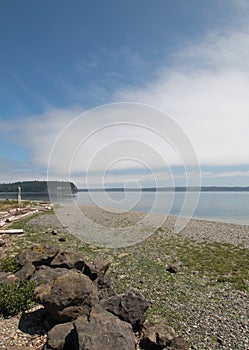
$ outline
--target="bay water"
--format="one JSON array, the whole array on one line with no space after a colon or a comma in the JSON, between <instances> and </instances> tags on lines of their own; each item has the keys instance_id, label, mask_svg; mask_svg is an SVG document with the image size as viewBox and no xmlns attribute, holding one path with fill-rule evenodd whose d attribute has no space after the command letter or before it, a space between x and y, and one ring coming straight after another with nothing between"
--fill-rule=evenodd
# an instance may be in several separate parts
<instances>
[{"instance_id":1,"label":"bay water","mask_svg":"<svg viewBox=\"0 0 249 350\"><path fill-rule=\"evenodd\" d=\"M73 195L63 195L57 196L52 200L61 203L68 203L73 202L79 205L97 205L101 207L108 208L111 212L111 207L122 211L131 210L156 213L167 215L183 215L182 208L185 199L186 200L186 192L123 192L109 191L107 192L79 192ZM188 192L188 198L185 205L187 209L189 204L193 210L193 217L205 220L225 222L247 225L249 225L249 192L200 192L198 199L196 193ZM22 199L49 201L48 195L40 193L22 193ZM0 198L8 198L10 199L17 198L17 194L13 193L0 193ZM198 200L196 207L192 208L197 198Z\"/></svg>"}]
</instances>

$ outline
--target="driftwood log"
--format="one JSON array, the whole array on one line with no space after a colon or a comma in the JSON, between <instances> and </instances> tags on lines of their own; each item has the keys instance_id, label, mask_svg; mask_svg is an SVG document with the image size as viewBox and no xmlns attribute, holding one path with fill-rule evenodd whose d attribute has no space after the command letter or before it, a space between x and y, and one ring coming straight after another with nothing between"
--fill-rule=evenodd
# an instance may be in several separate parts
<instances>
[{"instance_id":1,"label":"driftwood log","mask_svg":"<svg viewBox=\"0 0 249 350\"><path fill-rule=\"evenodd\" d=\"M32 215L36 214L40 212L51 210L52 206L47 203L36 203L38 204L33 207L29 206L30 207L9 209L8 212L0 212L0 228L4 227L6 224L18 221ZM13 232L16 233L20 233L18 232Z\"/></svg>"},{"instance_id":2,"label":"driftwood log","mask_svg":"<svg viewBox=\"0 0 249 350\"><path fill-rule=\"evenodd\" d=\"M7 229L3 230L0 230L0 234L22 234L24 232L23 229Z\"/></svg>"}]
</instances>

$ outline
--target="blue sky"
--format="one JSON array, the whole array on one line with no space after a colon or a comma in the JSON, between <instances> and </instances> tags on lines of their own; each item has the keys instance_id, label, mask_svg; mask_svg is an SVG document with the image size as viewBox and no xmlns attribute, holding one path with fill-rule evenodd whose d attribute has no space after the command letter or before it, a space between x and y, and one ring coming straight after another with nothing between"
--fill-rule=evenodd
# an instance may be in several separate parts
<instances>
[{"instance_id":1,"label":"blue sky","mask_svg":"<svg viewBox=\"0 0 249 350\"><path fill-rule=\"evenodd\" d=\"M12 0L0 2L0 182L32 179L46 179L48 162L54 142L65 127L81 113L104 104L130 101L153 106L167 112L186 134L192 143L201 165L203 185L249 185L249 159L248 155L249 105L249 4L247 0L171 1L160 0L116 1L63 1ZM156 173L158 185L164 184L164 178L169 172L163 164L148 161L149 172L138 161L120 162L107 173L106 184L121 185L132 178L145 186L154 184L149 173ZM73 181L79 186L85 186L86 165L77 157L79 163L70 174ZM169 160L169 166L176 184L184 184L184 169L177 161ZM100 178L96 174L104 173L106 164L99 164L89 171L90 186L97 186ZM66 173L62 172L64 155L57 153L61 165L53 168L53 178L66 179ZM70 139L74 137L73 133L64 139L66 149L72 149ZM159 143L145 134L145 140L160 147ZM89 127L85 118L80 126L84 129ZM105 137L105 142L114 137L110 129L110 135ZM100 123L106 123L106 119L99 114L95 118L103 118ZM132 158L132 150L127 151L127 157ZM87 151L92 154L94 148L90 145ZM116 122L114 117L107 122Z\"/></svg>"}]
</instances>

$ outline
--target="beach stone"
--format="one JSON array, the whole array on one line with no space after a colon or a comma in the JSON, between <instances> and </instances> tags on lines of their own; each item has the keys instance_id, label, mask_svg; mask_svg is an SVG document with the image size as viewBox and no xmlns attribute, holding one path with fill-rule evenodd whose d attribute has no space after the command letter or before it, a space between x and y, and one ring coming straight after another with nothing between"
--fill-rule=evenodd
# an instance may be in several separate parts
<instances>
[{"instance_id":1,"label":"beach stone","mask_svg":"<svg viewBox=\"0 0 249 350\"><path fill-rule=\"evenodd\" d=\"M20 279L13 274L14 273L8 272L0 272L0 285L6 283L12 283L10 284L19 283L20 281Z\"/></svg>"},{"instance_id":2,"label":"beach stone","mask_svg":"<svg viewBox=\"0 0 249 350\"><path fill-rule=\"evenodd\" d=\"M92 264L91 262L84 260L85 264L84 268L82 272L87 276L93 281L97 279L99 277L103 277L107 271L111 263L111 261L106 259L102 260L96 259Z\"/></svg>"},{"instance_id":3,"label":"beach stone","mask_svg":"<svg viewBox=\"0 0 249 350\"><path fill-rule=\"evenodd\" d=\"M0 247L2 247L6 245L6 242L2 240L0 240Z\"/></svg>"},{"instance_id":4,"label":"beach stone","mask_svg":"<svg viewBox=\"0 0 249 350\"><path fill-rule=\"evenodd\" d=\"M16 276L13 274L11 274L6 277L6 281L4 282L15 284L15 283L19 283L20 281L20 279Z\"/></svg>"},{"instance_id":5,"label":"beach stone","mask_svg":"<svg viewBox=\"0 0 249 350\"><path fill-rule=\"evenodd\" d=\"M182 336L178 336L174 338L171 343L171 349L174 350L188 350L189 348L187 343Z\"/></svg>"},{"instance_id":6,"label":"beach stone","mask_svg":"<svg viewBox=\"0 0 249 350\"><path fill-rule=\"evenodd\" d=\"M35 271L35 266L30 262L26 262L22 267L22 268L15 273L15 276L21 280L23 279L27 279L31 277Z\"/></svg>"},{"instance_id":7,"label":"beach stone","mask_svg":"<svg viewBox=\"0 0 249 350\"><path fill-rule=\"evenodd\" d=\"M69 323L64 323L56 325L48 332L47 339L47 343L46 345L48 349L59 350L72 350L75 348L74 345L74 335L73 337L74 326L72 322L67 322Z\"/></svg>"},{"instance_id":8,"label":"beach stone","mask_svg":"<svg viewBox=\"0 0 249 350\"><path fill-rule=\"evenodd\" d=\"M99 306L93 308L90 315L89 321L84 317L79 317L74 323L75 326L76 342L78 345L78 350L108 350L112 349L125 350L135 350L135 337L131 326L127 323L122 321L118 318L104 310Z\"/></svg>"},{"instance_id":9,"label":"beach stone","mask_svg":"<svg viewBox=\"0 0 249 350\"><path fill-rule=\"evenodd\" d=\"M29 262L36 266L45 265L50 265L51 262L54 258L58 252L58 248L53 246L47 247L49 246L40 245L36 245L29 249L28 249L21 253L17 255L16 260L17 263L22 266Z\"/></svg>"},{"instance_id":10,"label":"beach stone","mask_svg":"<svg viewBox=\"0 0 249 350\"><path fill-rule=\"evenodd\" d=\"M105 275L111 264L111 260L109 259L95 259L93 263L92 269L93 268L97 275L97 276L102 277Z\"/></svg>"},{"instance_id":11,"label":"beach stone","mask_svg":"<svg viewBox=\"0 0 249 350\"><path fill-rule=\"evenodd\" d=\"M110 312L116 316L120 318L121 318L120 313L121 315L121 295L115 295L108 298L109 299L100 300L100 303L106 311Z\"/></svg>"},{"instance_id":12,"label":"beach stone","mask_svg":"<svg viewBox=\"0 0 249 350\"><path fill-rule=\"evenodd\" d=\"M145 321L146 317L146 312L148 308L148 303L146 300L139 291L135 290L130 290L125 293L121 298L121 318L126 321L132 324L132 326L136 328L142 326L142 325Z\"/></svg>"},{"instance_id":13,"label":"beach stone","mask_svg":"<svg viewBox=\"0 0 249 350\"><path fill-rule=\"evenodd\" d=\"M143 326L143 335L139 345L143 349L163 349L170 345L172 341L175 337L175 332L173 328L163 323L158 323L160 324L153 325L147 322L145 322Z\"/></svg>"},{"instance_id":14,"label":"beach stone","mask_svg":"<svg viewBox=\"0 0 249 350\"><path fill-rule=\"evenodd\" d=\"M166 270L171 273L178 273L179 271L179 267L175 264L173 265L168 266Z\"/></svg>"},{"instance_id":15,"label":"beach stone","mask_svg":"<svg viewBox=\"0 0 249 350\"><path fill-rule=\"evenodd\" d=\"M131 324L135 330L139 329L144 324L146 317L146 312L148 308L148 303L139 291L131 289L121 296L116 295L106 300L102 303L105 309L110 312L117 316L122 320L127 322Z\"/></svg>"},{"instance_id":16,"label":"beach stone","mask_svg":"<svg viewBox=\"0 0 249 350\"><path fill-rule=\"evenodd\" d=\"M82 315L89 315L91 310L92 306L98 302L98 293L96 285L86 276L76 271L71 270L56 278L51 286L50 285L44 293L44 289L39 295L39 300L42 305L44 305L45 309L53 318L57 322L61 323L70 321Z\"/></svg>"}]
</instances>

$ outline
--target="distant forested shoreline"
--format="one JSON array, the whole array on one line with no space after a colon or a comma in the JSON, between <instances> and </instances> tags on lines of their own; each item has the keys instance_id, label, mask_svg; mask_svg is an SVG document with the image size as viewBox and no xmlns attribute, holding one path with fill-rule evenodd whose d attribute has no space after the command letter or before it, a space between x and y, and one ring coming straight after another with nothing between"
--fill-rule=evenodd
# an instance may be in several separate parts
<instances>
[{"instance_id":1,"label":"distant forested shoreline","mask_svg":"<svg viewBox=\"0 0 249 350\"><path fill-rule=\"evenodd\" d=\"M179 187L154 187L132 188L125 188L121 187L111 188L84 188L78 189L75 184L71 182L61 181L24 181L22 182L6 183L0 184L0 192L8 192L13 193L18 192L18 187L21 187L21 191L24 193L32 192L30 193L48 193L48 186L49 188L49 192L69 192L73 193L80 192L104 192L102 191L111 192L176 192L217 192L249 192L249 186L213 186L191 187L177 186Z\"/></svg>"},{"instance_id":2,"label":"distant forested shoreline","mask_svg":"<svg viewBox=\"0 0 249 350\"><path fill-rule=\"evenodd\" d=\"M22 182L6 183L0 184L0 192L18 192L18 187L21 187L21 191L24 193L32 192L37 193L48 193L48 189L51 192L73 192L73 193L77 192L77 188L74 183L70 182L62 181L24 181Z\"/></svg>"},{"instance_id":3,"label":"distant forested shoreline","mask_svg":"<svg viewBox=\"0 0 249 350\"><path fill-rule=\"evenodd\" d=\"M133 188L121 188L123 187L117 188L93 188L85 189L87 188L79 189L78 188L78 192L104 192L102 191L109 192L163 192L199 192L197 191L204 192L249 192L249 186L241 187L243 186L231 186L233 187L225 186L213 186L191 187L184 187L180 186L178 187L155 187Z\"/></svg>"}]
</instances>

